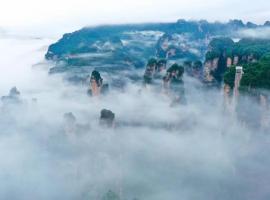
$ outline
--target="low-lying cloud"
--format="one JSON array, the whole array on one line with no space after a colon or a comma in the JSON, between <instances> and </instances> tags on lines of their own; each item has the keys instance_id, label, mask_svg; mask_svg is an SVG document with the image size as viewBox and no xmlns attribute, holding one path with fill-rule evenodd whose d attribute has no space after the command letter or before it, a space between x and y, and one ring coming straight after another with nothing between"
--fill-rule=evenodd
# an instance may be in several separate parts
<instances>
[{"instance_id":1,"label":"low-lying cloud","mask_svg":"<svg viewBox=\"0 0 270 200\"><path fill-rule=\"evenodd\" d=\"M129 83L123 91L111 90L107 96L96 98L91 98L86 95L86 87L74 86L62 81L62 75L47 76L47 71L50 64L44 63L32 69L31 65L42 60L44 53L43 46L49 42L45 40L31 40L25 41L13 39L8 40L0 40L2 44L1 53L5 54L5 59L1 58L1 78L0 95L6 95L11 87L15 85L21 91L22 104L5 107L1 104L0 127L0 197L4 199L87 199L100 200L107 191L112 190L124 199L132 200L136 198L140 200L213 199L269 199L269 191L267 187L269 183L269 136L245 127L233 116L224 113L222 103L223 97L220 91L211 91L203 89L200 84L185 76L186 93L188 104L184 106L170 107L170 102L167 97L153 90L142 90L141 83ZM112 110L116 115L116 129L104 129L98 126L98 122L100 111L103 107ZM71 112L77 117L77 123L85 127L72 136L66 134L63 119L63 113ZM10 43L13 50L5 53L5 49L10 49ZM16 75L19 69L20 76Z\"/></svg>"},{"instance_id":2,"label":"low-lying cloud","mask_svg":"<svg viewBox=\"0 0 270 200\"><path fill-rule=\"evenodd\" d=\"M239 36L241 37L250 38L254 38L269 39L270 37L270 27L262 27L264 28L260 27L262 28L245 29L238 32Z\"/></svg>"}]
</instances>

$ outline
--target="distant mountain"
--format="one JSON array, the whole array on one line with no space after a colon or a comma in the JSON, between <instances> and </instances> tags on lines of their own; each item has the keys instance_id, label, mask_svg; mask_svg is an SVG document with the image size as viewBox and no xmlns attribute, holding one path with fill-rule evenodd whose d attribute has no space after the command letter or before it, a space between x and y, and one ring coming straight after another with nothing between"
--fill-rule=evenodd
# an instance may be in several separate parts
<instances>
[{"instance_id":1,"label":"distant mountain","mask_svg":"<svg viewBox=\"0 0 270 200\"><path fill-rule=\"evenodd\" d=\"M50 73L69 72L72 76L76 75L76 81L79 76L85 76L91 72L94 68L106 71L111 71L135 69L144 67L147 61L151 57L166 58L170 62L183 62L183 60L204 60L205 55L209 42L214 38L224 36L233 38L240 36L236 33L240 30L268 26L267 22L263 25L257 25L251 22L245 24L240 20L231 20L227 23L216 22L212 23L205 20L195 21L189 21L181 19L174 23L159 23L137 24L113 25L107 25L92 27L86 27L72 33L64 34L60 40L49 46L48 51L45 56L47 60L51 60L55 62L55 66L50 69Z\"/></svg>"},{"instance_id":2,"label":"distant mountain","mask_svg":"<svg viewBox=\"0 0 270 200\"><path fill-rule=\"evenodd\" d=\"M245 28L255 28L260 26L248 21L246 25L240 20L231 20L227 23L219 23L221 22L210 23L205 20L195 21L187 21L182 19L174 23L163 23L141 24L113 25L108 25L93 27L87 27L72 33L64 34L60 40L54 44L50 45L49 49L46 55L46 59L57 59L69 54L80 53L84 53L91 52L99 50L95 44L97 42L104 42L102 43L120 41L120 39L131 39L131 33L140 33L155 38L154 32L165 33L170 35L175 34L183 34L187 33L192 34L193 38L200 39L204 38L209 35L231 35L234 31ZM269 26L270 22L266 20L264 26ZM152 36L151 34L149 31L152 31ZM133 37L132 39L137 39Z\"/></svg>"},{"instance_id":3,"label":"distant mountain","mask_svg":"<svg viewBox=\"0 0 270 200\"><path fill-rule=\"evenodd\" d=\"M264 26L270 27L270 21L266 21L264 24Z\"/></svg>"}]
</instances>

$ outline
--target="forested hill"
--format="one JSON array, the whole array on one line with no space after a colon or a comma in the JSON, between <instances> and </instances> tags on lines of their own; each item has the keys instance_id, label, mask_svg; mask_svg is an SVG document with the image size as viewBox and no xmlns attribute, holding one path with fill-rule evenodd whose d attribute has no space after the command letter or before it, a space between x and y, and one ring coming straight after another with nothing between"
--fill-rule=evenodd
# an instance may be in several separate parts
<instances>
[{"instance_id":1,"label":"forested hill","mask_svg":"<svg viewBox=\"0 0 270 200\"><path fill-rule=\"evenodd\" d=\"M249 22L245 24L240 20L231 20L227 23L222 23L218 22L210 23L205 20L195 21L188 21L181 19L174 23L159 23L137 24L113 25L105 25L94 27L86 27L72 33L64 34L62 38L54 44L50 45L45 57L49 60L61 61L61 68L58 64L58 68L52 70L52 72L64 71L68 69L63 66L77 66L106 65L124 67L143 67L145 63L150 56L166 57L174 59L188 58L191 59L200 59L204 58L204 54L209 41L211 37L220 36L234 36L239 29L252 28L268 26L267 22L263 25L259 25Z\"/></svg>"}]
</instances>

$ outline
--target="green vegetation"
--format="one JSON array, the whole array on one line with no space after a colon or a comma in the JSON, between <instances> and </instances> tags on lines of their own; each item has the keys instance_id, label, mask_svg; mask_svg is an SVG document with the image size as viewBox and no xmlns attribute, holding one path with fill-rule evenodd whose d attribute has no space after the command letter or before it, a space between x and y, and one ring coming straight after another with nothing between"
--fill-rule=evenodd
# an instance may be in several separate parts
<instances>
[{"instance_id":1,"label":"green vegetation","mask_svg":"<svg viewBox=\"0 0 270 200\"><path fill-rule=\"evenodd\" d=\"M234 43L232 39L230 38L224 37L220 37L222 38L215 38L210 42L209 46L209 50L206 54L206 60L212 60L212 59L220 57L220 55L226 54L224 55L228 57L232 55L232 51L234 46Z\"/></svg>"},{"instance_id":2,"label":"green vegetation","mask_svg":"<svg viewBox=\"0 0 270 200\"><path fill-rule=\"evenodd\" d=\"M211 60L218 58L217 68L210 73L219 84L223 81L231 86L229 87L233 87L234 81L235 67L227 68L227 59L228 57L232 58L236 56L238 57L238 61L237 65L243 65L244 69L244 74L241 83L242 87L255 88L269 88L267 77L269 78L267 74L268 70L268 60L270 49L270 40L262 39L257 39L249 38L243 39L238 42L234 43L230 38L215 38L210 42L209 46L209 50L206 55L206 61Z\"/></svg>"},{"instance_id":3,"label":"green vegetation","mask_svg":"<svg viewBox=\"0 0 270 200\"><path fill-rule=\"evenodd\" d=\"M244 74L241 81L241 88L244 89L251 89L255 88L266 89L270 89L270 53L264 56L256 63L252 63L245 65L244 70Z\"/></svg>"},{"instance_id":4,"label":"green vegetation","mask_svg":"<svg viewBox=\"0 0 270 200\"><path fill-rule=\"evenodd\" d=\"M157 62L158 61L154 58L152 58L148 60L147 66L156 66Z\"/></svg>"},{"instance_id":5,"label":"green vegetation","mask_svg":"<svg viewBox=\"0 0 270 200\"><path fill-rule=\"evenodd\" d=\"M230 88L234 88L235 76L236 71L236 67L234 66L232 66L225 72L224 77L224 83L228 84L230 87Z\"/></svg>"},{"instance_id":6,"label":"green vegetation","mask_svg":"<svg viewBox=\"0 0 270 200\"><path fill-rule=\"evenodd\" d=\"M240 88L241 90L262 89L270 89L270 53L268 53L263 56L258 62L252 63L247 64L243 65L243 69L244 73L240 83L241 87ZM224 82L230 86L232 88L234 87L235 71L235 67L232 67L225 73L224 78Z\"/></svg>"},{"instance_id":7,"label":"green vegetation","mask_svg":"<svg viewBox=\"0 0 270 200\"><path fill-rule=\"evenodd\" d=\"M238 56L239 58L240 63L246 63L250 60L248 60L248 56L250 56L255 59L259 59L265 54L269 52L270 52L270 40L268 39L258 39L248 38L242 39L238 42L234 43L232 39L228 38L222 38L224 37L220 38L215 38L210 42L209 46L209 50L206 55L206 60L212 60L212 59L220 57L220 55L224 55L225 57L229 57Z\"/></svg>"},{"instance_id":8,"label":"green vegetation","mask_svg":"<svg viewBox=\"0 0 270 200\"><path fill-rule=\"evenodd\" d=\"M184 73L184 67L175 63L176 64L174 64L166 71L169 73L176 73L178 77L182 77L182 76Z\"/></svg>"},{"instance_id":9,"label":"green vegetation","mask_svg":"<svg viewBox=\"0 0 270 200\"><path fill-rule=\"evenodd\" d=\"M195 61L193 63L193 68L197 70L202 69L203 65L201 61L199 60Z\"/></svg>"},{"instance_id":10,"label":"green vegetation","mask_svg":"<svg viewBox=\"0 0 270 200\"><path fill-rule=\"evenodd\" d=\"M237 44L236 42L233 49L233 54L239 56L243 62L247 62L245 56L252 56L256 59L258 60L259 59L265 54L269 52L270 52L270 40L262 39L254 39L248 38L250 39L244 39L240 40Z\"/></svg>"}]
</instances>

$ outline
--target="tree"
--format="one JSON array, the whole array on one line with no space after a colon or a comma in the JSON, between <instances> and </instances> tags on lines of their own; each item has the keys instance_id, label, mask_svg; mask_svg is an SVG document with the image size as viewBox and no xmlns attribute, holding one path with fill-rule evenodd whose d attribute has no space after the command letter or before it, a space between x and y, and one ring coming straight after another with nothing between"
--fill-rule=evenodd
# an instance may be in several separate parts
<instances>
[{"instance_id":1,"label":"tree","mask_svg":"<svg viewBox=\"0 0 270 200\"><path fill-rule=\"evenodd\" d=\"M257 62L253 63L251 63L243 65L243 69L244 73L241 80L240 85L240 89L249 91L252 89L270 89L270 53L269 53L265 55ZM236 71L234 66L233 66L228 69L224 75L224 83L228 84L232 89L234 86L235 75Z\"/></svg>"},{"instance_id":2,"label":"tree","mask_svg":"<svg viewBox=\"0 0 270 200\"><path fill-rule=\"evenodd\" d=\"M235 78L236 68L235 66L232 66L225 72L224 77L224 83L229 85L232 90L234 87Z\"/></svg>"},{"instance_id":3,"label":"tree","mask_svg":"<svg viewBox=\"0 0 270 200\"><path fill-rule=\"evenodd\" d=\"M257 62L256 63L252 63L245 65L244 66L244 73L241 82L241 88L244 89L270 89L270 53L269 53L264 56Z\"/></svg>"},{"instance_id":4,"label":"tree","mask_svg":"<svg viewBox=\"0 0 270 200\"><path fill-rule=\"evenodd\" d=\"M199 60L195 61L194 60L193 67L196 71L197 70L202 69L203 65L201 61Z\"/></svg>"},{"instance_id":5,"label":"tree","mask_svg":"<svg viewBox=\"0 0 270 200\"><path fill-rule=\"evenodd\" d=\"M209 47L209 51L206 54L206 60L212 60L212 59L220 57L220 55L225 54L227 56L231 56L234 43L232 39L230 38L224 37L220 37L222 38L214 38L210 43L208 49Z\"/></svg>"},{"instance_id":6,"label":"tree","mask_svg":"<svg viewBox=\"0 0 270 200\"><path fill-rule=\"evenodd\" d=\"M157 60L154 58L152 58L148 60L147 66L155 66L157 64Z\"/></svg>"}]
</instances>

